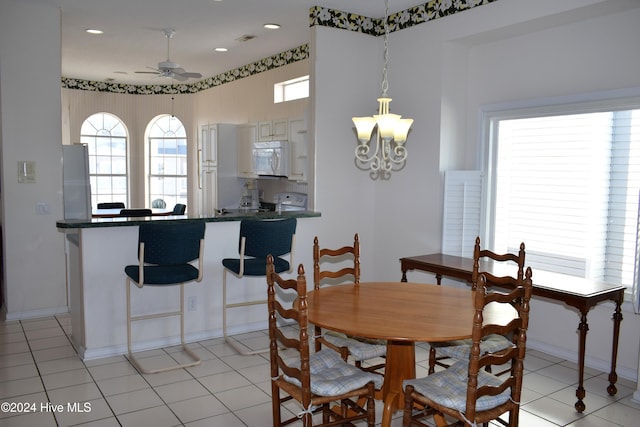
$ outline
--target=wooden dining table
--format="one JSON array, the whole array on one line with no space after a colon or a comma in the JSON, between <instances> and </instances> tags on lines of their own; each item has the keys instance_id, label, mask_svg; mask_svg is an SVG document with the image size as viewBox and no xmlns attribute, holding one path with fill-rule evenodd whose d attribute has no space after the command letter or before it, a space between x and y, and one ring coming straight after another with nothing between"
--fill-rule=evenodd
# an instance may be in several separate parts
<instances>
[{"instance_id":1,"label":"wooden dining table","mask_svg":"<svg viewBox=\"0 0 640 427\"><path fill-rule=\"evenodd\" d=\"M382 427L389 427L394 412L404 407L403 380L416 377L415 356L415 342L437 342L470 338L474 311L472 290L426 284L391 282L364 282L357 285L340 285L325 287L308 293L308 318L311 323L326 329L366 338L387 340L387 347L384 383L377 397L384 401ZM484 311L485 322L506 324L516 316L515 310L490 304Z\"/></svg>"}]
</instances>

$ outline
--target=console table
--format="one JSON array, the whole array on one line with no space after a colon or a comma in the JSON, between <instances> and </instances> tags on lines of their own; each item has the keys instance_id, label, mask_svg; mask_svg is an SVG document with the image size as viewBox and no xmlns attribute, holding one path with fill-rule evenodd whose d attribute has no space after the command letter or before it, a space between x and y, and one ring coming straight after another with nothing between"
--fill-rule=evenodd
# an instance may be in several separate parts
<instances>
[{"instance_id":1,"label":"console table","mask_svg":"<svg viewBox=\"0 0 640 427\"><path fill-rule=\"evenodd\" d=\"M535 269L533 273L533 295L560 301L580 311L581 317L578 328L579 332L579 383L576 392L577 401L574 406L578 412L583 412L586 407L583 401L586 393L583 386L586 338L588 329L587 315L590 309L602 301L613 301L615 305L615 310L613 314L613 334L611 368L608 378L610 384L607 388L608 395L614 395L618 392L615 385L617 381L616 366L620 325L623 318L621 311L625 289L624 285L614 285L571 276L543 271ZM473 259L437 253L433 254L401 258L402 282L407 282L406 272L410 270L418 270L435 273L437 284L441 284L442 276L452 277L470 282L473 266ZM486 271L499 276L509 275L499 265L489 261L480 261L479 270Z\"/></svg>"}]
</instances>

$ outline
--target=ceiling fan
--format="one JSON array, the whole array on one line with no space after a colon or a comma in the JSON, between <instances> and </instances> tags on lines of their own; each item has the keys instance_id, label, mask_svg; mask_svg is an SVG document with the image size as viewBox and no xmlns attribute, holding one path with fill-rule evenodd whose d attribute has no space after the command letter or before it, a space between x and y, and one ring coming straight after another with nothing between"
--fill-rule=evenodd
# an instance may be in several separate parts
<instances>
[{"instance_id":1,"label":"ceiling fan","mask_svg":"<svg viewBox=\"0 0 640 427\"><path fill-rule=\"evenodd\" d=\"M179 81L184 81L190 78L201 78L203 74L192 72L188 72L178 64L170 60L170 41L176 33L173 29L164 29L163 31L167 39L167 60L157 63L157 68L147 67L155 71L135 71L135 73L142 74L157 74L159 77L172 78Z\"/></svg>"}]
</instances>

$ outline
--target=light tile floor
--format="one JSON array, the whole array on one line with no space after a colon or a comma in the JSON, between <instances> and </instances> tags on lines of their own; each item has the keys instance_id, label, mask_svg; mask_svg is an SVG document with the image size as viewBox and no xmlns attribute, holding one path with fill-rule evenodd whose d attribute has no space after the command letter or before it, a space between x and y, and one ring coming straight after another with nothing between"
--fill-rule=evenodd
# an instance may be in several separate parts
<instances>
[{"instance_id":1,"label":"light tile floor","mask_svg":"<svg viewBox=\"0 0 640 427\"><path fill-rule=\"evenodd\" d=\"M239 356L220 338L189 344L203 360L200 366L151 375L140 375L124 356L119 356L82 362L69 342L70 324L68 315L47 318L12 322L0 322L0 401L3 405L0 414L0 426L16 426L39 427L77 425L99 427L124 426L140 427L205 426L235 427L239 426L266 427L271 425L270 381L267 355ZM606 393L607 374L588 369L585 375L586 400L587 410L579 415L574 409L577 372L575 364L530 349L527 354L520 425L536 427L570 426L577 427L640 426L640 406L630 401L636 383L621 379L618 383L618 394L613 398ZM178 361L183 355L179 347L145 352L139 356L150 366ZM266 330L236 337L254 348L267 345ZM420 344L416 350L419 376L426 375L428 347ZM393 420L393 427L401 426L400 412ZM376 411L380 421L381 404L376 404ZM295 406L287 406L292 411L299 411Z\"/></svg>"}]
</instances>

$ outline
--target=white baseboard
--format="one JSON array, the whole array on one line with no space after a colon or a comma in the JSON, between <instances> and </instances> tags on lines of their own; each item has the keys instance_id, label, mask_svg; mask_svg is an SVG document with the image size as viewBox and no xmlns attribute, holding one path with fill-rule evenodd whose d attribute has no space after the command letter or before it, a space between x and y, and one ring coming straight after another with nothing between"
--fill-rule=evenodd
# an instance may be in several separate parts
<instances>
[{"instance_id":1,"label":"white baseboard","mask_svg":"<svg viewBox=\"0 0 640 427\"><path fill-rule=\"evenodd\" d=\"M31 310L7 313L5 308L3 313L6 321L11 321L24 320L36 318L48 317L57 315L68 314L70 310L66 307L51 308L35 310Z\"/></svg>"},{"instance_id":2,"label":"white baseboard","mask_svg":"<svg viewBox=\"0 0 640 427\"><path fill-rule=\"evenodd\" d=\"M576 363L578 362L578 353L576 352L550 345L544 342L534 340L527 338L527 349L537 350L541 352L567 360ZM595 369L602 372L609 373L611 368L611 361L587 356L585 358L585 367ZM638 373L637 369L633 369L616 366L616 372L618 377L633 381L637 381L638 377ZM525 358L525 368L526 366L526 356Z\"/></svg>"},{"instance_id":3,"label":"white baseboard","mask_svg":"<svg viewBox=\"0 0 640 427\"><path fill-rule=\"evenodd\" d=\"M88 350L84 348L76 348L82 360L86 361L125 354L128 352L126 344L96 348ZM178 345L181 342L179 336L171 337L133 343L133 351L138 352ZM219 329L211 330L188 334L185 334L185 342L198 342L216 338L220 338L224 335L221 328ZM267 327L267 322L255 322L255 323L234 327L228 327L228 333L230 336L257 331L265 330Z\"/></svg>"}]
</instances>

